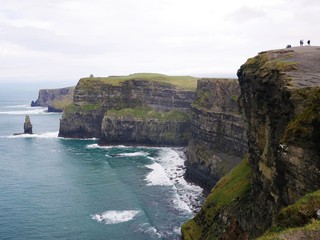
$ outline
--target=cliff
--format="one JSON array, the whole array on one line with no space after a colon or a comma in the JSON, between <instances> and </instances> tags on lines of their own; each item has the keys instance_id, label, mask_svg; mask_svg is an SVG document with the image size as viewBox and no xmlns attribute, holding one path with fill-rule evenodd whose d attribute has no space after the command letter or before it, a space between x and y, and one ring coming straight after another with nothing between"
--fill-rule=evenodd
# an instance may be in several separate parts
<instances>
[{"instance_id":1,"label":"cliff","mask_svg":"<svg viewBox=\"0 0 320 240\"><path fill-rule=\"evenodd\" d=\"M100 144L131 144L165 146L184 146L187 144L189 137L189 127L190 129L189 117L187 113L181 111L175 110L164 112L158 112L150 108L136 108L134 109L111 110L106 113L102 121L102 135L100 139Z\"/></svg>"},{"instance_id":2,"label":"cliff","mask_svg":"<svg viewBox=\"0 0 320 240\"><path fill-rule=\"evenodd\" d=\"M72 103L74 88L76 87L65 87L67 88L49 89L43 89L39 90L38 99L35 101L30 102L32 107L38 106L47 107L48 107L48 111L52 112L57 111L62 111L64 108Z\"/></svg>"},{"instance_id":3,"label":"cliff","mask_svg":"<svg viewBox=\"0 0 320 240\"><path fill-rule=\"evenodd\" d=\"M242 157L247 150L247 141L246 137L245 124L238 108L238 98L240 94L240 87L237 79L200 79L198 83L195 101L192 103L191 112L191 135L188 146L187 153L188 158L186 162L187 167L186 174L186 178L198 183L205 188L209 190L214 186L217 181L239 163Z\"/></svg>"},{"instance_id":4,"label":"cliff","mask_svg":"<svg viewBox=\"0 0 320 240\"><path fill-rule=\"evenodd\" d=\"M319 194L314 193L312 198L305 194L317 191L320 186L320 86L320 48L307 46L282 50L278 50L259 53L256 57L248 59L246 63L237 71L241 90L240 105L247 124L248 148L248 160L245 160L230 173L219 181L210 194L200 212L182 227L183 239L242 239L255 238L270 228L269 233L276 231L285 231L277 235L280 239L288 239L291 233L285 232L288 227L295 227L297 236L309 236L313 236L315 240L320 237L318 220L313 220L314 224L310 228L307 224L316 216L318 205L313 204L314 198L319 200ZM304 214L303 209L295 206L301 201L306 202L309 207L308 214ZM292 215L285 214L286 207L290 207ZM289 216L302 216L299 221ZM287 220L293 224L280 225ZM269 234L265 239L273 239ZM308 228L311 232L307 234ZM312 227L318 229L314 231Z\"/></svg>"},{"instance_id":5,"label":"cliff","mask_svg":"<svg viewBox=\"0 0 320 240\"><path fill-rule=\"evenodd\" d=\"M186 143L186 136L188 132L188 126L189 118L186 117L194 98L197 78L185 76L168 76L160 74L133 74L128 76L113 76L105 78L84 78L79 81L74 92L74 104L66 109L60 123L60 127L59 136L68 137L93 137L100 138L100 144L116 144L120 142L130 144L165 145L181 145ZM136 115L139 111L143 112L143 117Z\"/></svg>"}]
</instances>

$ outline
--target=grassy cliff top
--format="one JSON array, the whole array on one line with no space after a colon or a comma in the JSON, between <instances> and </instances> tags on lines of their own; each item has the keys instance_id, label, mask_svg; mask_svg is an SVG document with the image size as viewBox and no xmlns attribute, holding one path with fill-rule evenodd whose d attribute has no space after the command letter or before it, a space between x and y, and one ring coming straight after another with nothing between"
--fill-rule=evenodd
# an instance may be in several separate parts
<instances>
[{"instance_id":1,"label":"grassy cliff top","mask_svg":"<svg viewBox=\"0 0 320 240\"><path fill-rule=\"evenodd\" d=\"M136 74L132 74L125 76L120 76L98 77L92 77L84 78L80 79L80 84L88 84L88 82L93 81L100 82L105 84L109 84L115 86L119 86L124 82L130 80L141 80L158 82L163 83L171 84L179 88L185 89L188 90L195 90L197 86L197 82L198 78L193 77L189 76L170 76L162 74L150 73L134 73Z\"/></svg>"}]
</instances>

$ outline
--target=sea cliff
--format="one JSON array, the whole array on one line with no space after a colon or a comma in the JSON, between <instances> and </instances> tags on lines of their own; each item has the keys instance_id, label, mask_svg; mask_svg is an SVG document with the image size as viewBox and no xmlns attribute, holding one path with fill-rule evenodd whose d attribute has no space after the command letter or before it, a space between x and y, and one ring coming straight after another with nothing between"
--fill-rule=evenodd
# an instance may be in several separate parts
<instances>
[{"instance_id":1,"label":"sea cliff","mask_svg":"<svg viewBox=\"0 0 320 240\"><path fill-rule=\"evenodd\" d=\"M84 78L79 81L75 89L73 105L66 109L60 123L60 127L59 136L68 137L95 137L100 139L100 144L125 144L168 145L182 145L186 144L189 126L188 112L195 95L197 78L185 76L168 76L160 74L133 74L128 76L114 76L106 78Z\"/></svg>"},{"instance_id":2,"label":"sea cliff","mask_svg":"<svg viewBox=\"0 0 320 240\"><path fill-rule=\"evenodd\" d=\"M39 92L37 100L31 102L31 106L34 107L39 106L44 107L48 107L48 111L52 112L57 111L61 112L64 108L72 103L73 98L74 86L73 87L69 87L53 89L43 89L39 90Z\"/></svg>"},{"instance_id":3,"label":"sea cliff","mask_svg":"<svg viewBox=\"0 0 320 240\"><path fill-rule=\"evenodd\" d=\"M200 79L198 82L195 101L192 103L190 119L191 123L191 135L189 139L187 151L187 159L186 163L187 167L186 174L187 179L196 182L209 191L214 186L217 181L239 163L242 157L247 150L247 141L244 121L239 111L238 102L238 98L240 95L240 87L237 79Z\"/></svg>"},{"instance_id":4,"label":"sea cliff","mask_svg":"<svg viewBox=\"0 0 320 240\"><path fill-rule=\"evenodd\" d=\"M312 236L314 240L320 237L319 222L316 218L319 207L320 167L320 48L307 46L295 48L262 52L255 57L249 59L238 71L241 94L239 100L241 108L247 124L248 154L240 164L218 182L211 192L199 213L182 227L183 239L253 239L265 233L260 239L283 239L305 237Z\"/></svg>"},{"instance_id":5,"label":"sea cliff","mask_svg":"<svg viewBox=\"0 0 320 240\"><path fill-rule=\"evenodd\" d=\"M208 190L223 176L239 163L242 156L247 150L247 142L244 122L238 108L238 98L240 94L239 82L235 79L199 79L191 77L168 76L160 74L140 74L125 76L113 76L105 78L84 78L79 81L75 89L73 104L65 109L60 125L59 136L71 138L99 138L99 145L127 144L132 145L165 146L187 146L186 178L201 185Z\"/></svg>"}]
</instances>

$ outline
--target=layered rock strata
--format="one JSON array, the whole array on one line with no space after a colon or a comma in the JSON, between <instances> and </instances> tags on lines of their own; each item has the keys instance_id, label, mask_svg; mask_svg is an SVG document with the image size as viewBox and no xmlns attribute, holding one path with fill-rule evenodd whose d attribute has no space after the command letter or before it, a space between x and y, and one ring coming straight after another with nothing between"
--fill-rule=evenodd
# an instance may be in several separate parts
<instances>
[{"instance_id":1,"label":"layered rock strata","mask_svg":"<svg viewBox=\"0 0 320 240\"><path fill-rule=\"evenodd\" d=\"M239 167L231 174L223 178L212 191L202 209L195 217L183 226L183 239L251 239L257 237L273 225L277 216L282 208L294 203L307 193L320 189L320 48L307 46L296 48L263 52L255 57L250 59L239 69L238 74L241 90L240 103L248 125L247 131L249 152L248 163ZM316 209L312 209L310 215L316 216ZM222 200L232 196L228 201ZM242 183L236 187L234 183ZM233 195L236 188L237 195ZM241 171L247 173L241 175Z\"/></svg>"},{"instance_id":2,"label":"layered rock strata","mask_svg":"<svg viewBox=\"0 0 320 240\"><path fill-rule=\"evenodd\" d=\"M162 121L157 118L118 117L106 114L102 122L102 135L99 143L103 145L118 144L126 144L145 145L152 146L150 145L161 146L184 146L187 144L189 135L189 123L188 119L174 120L170 120L170 119Z\"/></svg>"},{"instance_id":3,"label":"layered rock strata","mask_svg":"<svg viewBox=\"0 0 320 240\"><path fill-rule=\"evenodd\" d=\"M85 78L80 80L76 87L74 94L74 104L70 107L66 109L65 113L60 122L60 127L59 136L68 137L95 137L100 138L100 144L114 144L119 143L157 145L169 145L173 144L178 145L186 144L186 133L188 133L188 118L183 119L179 118L165 119L158 114L150 116L147 114L142 117L129 115L122 109L133 109L136 113L138 108L143 111L161 113L166 113L174 110L180 112L179 116L188 112L195 95L195 88L186 88L182 87L184 79L179 77L178 81L183 82L177 85L167 82L168 76L157 74L151 75L139 74L135 74L124 77L94 78ZM190 81L195 83L197 79L187 77L186 82ZM178 80L174 76L173 80ZM112 115L108 114L112 110Z\"/></svg>"},{"instance_id":4,"label":"layered rock strata","mask_svg":"<svg viewBox=\"0 0 320 240\"><path fill-rule=\"evenodd\" d=\"M235 79L200 79L198 83L196 98L192 105L191 112L191 135L188 146L187 153L188 158L187 163L186 177L191 180L198 183L205 188L210 190L220 178L232 169L235 165L239 163L242 157L247 150L247 141L244 121L239 111L237 100L240 94L239 82Z\"/></svg>"}]
</instances>

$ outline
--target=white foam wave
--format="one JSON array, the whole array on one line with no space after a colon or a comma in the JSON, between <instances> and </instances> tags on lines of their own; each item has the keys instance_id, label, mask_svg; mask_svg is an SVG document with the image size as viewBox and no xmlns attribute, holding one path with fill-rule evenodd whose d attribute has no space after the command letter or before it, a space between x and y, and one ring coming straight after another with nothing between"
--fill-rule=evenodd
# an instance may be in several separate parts
<instances>
[{"instance_id":1,"label":"white foam wave","mask_svg":"<svg viewBox=\"0 0 320 240\"><path fill-rule=\"evenodd\" d=\"M154 159L155 163L146 167L153 169L153 171L147 175L146 179L149 185L165 185L172 186L175 193L171 201L176 208L187 212L191 212L197 210L203 200L202 193L203 189L200 187L193 184L187 182L184 178L185 169L184 165L185 157L182 148L159 148L159 155ZM162 184L162 182L166 183L167 184Z\"/></svg>"},{"instance_id":2,"label":"white foam wave","mask_svg":"<svg viewBox=\"0 0 320 240\"><path fill-rule=\"evenodd\" d=\"M56 131L54 132L47 132L36 134L28 134L12 135L8 136L8 138L49 138L47 139L52 138L58 138L58 133L60 132Z\"/></svg>"},{"instance_id":3,"label":"white foam wave","mask_svg":"<svg viewBox=\"0 0 320 240\"><path fill-rule=\"evenodd\" d=\"M121 153L117 155L119 156L131 157L140 156L148 156L149 153L140 151L140 152L125 153Z\"/></svg>"},{"instance_id":4,"label":"white foam wave","mask_svg":"<svg viewBox=\"0 0 320 240\"><path fill-rule=\"evenodd\" d=\"M127 147L122 145L112 146L101 146L96 143L94 144L90 144L86 145L86 148L89 149L95 149L99 148L100 149L104 149L119 148L125 148ZM96 139L92 139L90 140L94 140Z\"/></svg>"},{"instance_id":5,"label":"white foam wave","mask_svg":"<svg viewBox=\"0 0 320 240\"><path fill-rule=\"evenodd\" d=\"M28 108L31 106L24 104L20 104L22 105L15 105L3 106L3 108Z\"/></svg>"},{"instance_id":6,"label":"white foam wave","mask_svg":"<svg viewBox=\"0 0 320 240\"><path fill-rule=\"evenodd\" d=\"M47 108L29 108L31 109L27 108L29 109L23 109L12 111L0 111L0 115L28 115L45 114L57 114L55 113L49 113L47 112Z\"/></svg>"},{"instance_id":7,"label":"white foam wave","mask_svg":"<svg viewBox=\"0 0 320 240\"><path fill-rule=\"evenodd\" d=\"M154 237L159 238L163 237L162 236L154 226L150 226L150 224L148 223L144 223L140 225L139 230L140 231L149 235L154 238Z\"/></svg>"},{"instance_id":8,"label":"white foam wave","mask_svg":"<svg viewBox=\"0 0 320 240\"><path fill-rule=\"evenodd\" d=\"M152 170L146 177L147 185L152 186L172 186L173 184L168 177L163 167L159 164L155 162L156 163L154 163L150 165L146 165L146 167Z\"/></svg>"},{"instance_id":9,"label":"white foam wave","mask_svg":"<svg viewBox=\"0 0 320 240\"><path fill-rule=\"evenodd\" d=\"M135 210L129 210L119 211L111 210L101 213L99 213L92 215L91 216L92 219L98 221L96 222L101 222L107 224L116 224L133 220L133 218L139 214L139 211Z\"/></svg>"}]
</instances>

